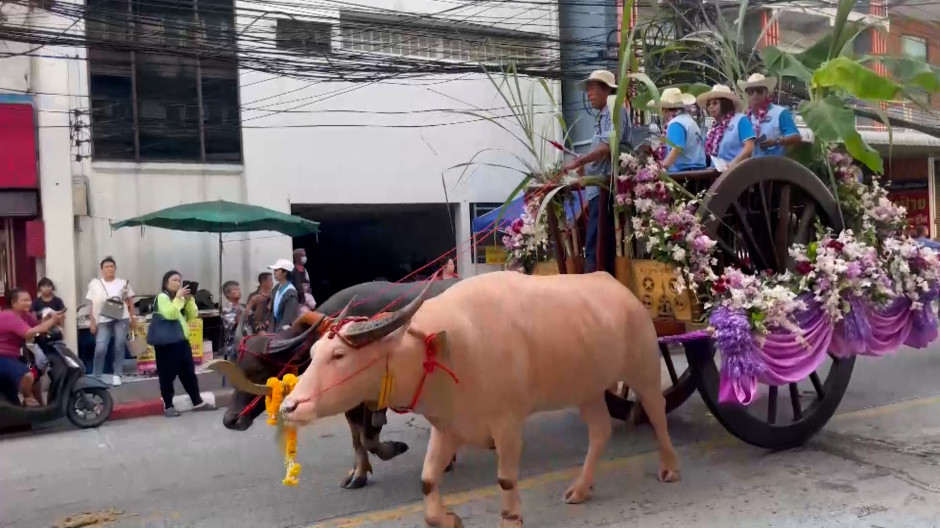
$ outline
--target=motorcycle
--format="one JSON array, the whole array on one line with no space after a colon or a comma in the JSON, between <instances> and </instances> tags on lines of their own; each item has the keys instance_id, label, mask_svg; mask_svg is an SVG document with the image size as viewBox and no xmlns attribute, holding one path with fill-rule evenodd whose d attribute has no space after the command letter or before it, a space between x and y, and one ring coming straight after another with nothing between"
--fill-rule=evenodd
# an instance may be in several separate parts
<instances>
[{"instance_id":1,"label":"motorcycle","mask_svg":"<svg viewBox=\"0 0 940 528\"><path fill-rule=\"evenodd\" d=\"M80 428L93 428L99 426L108 419L113 409L113 400L107 385L99 379L86 375L84 365L77 355L66 346L60 329L36 337L35 343L45 355L49 363L48 372L50 380L45 407L25 407L20 402L17 388L4 386L0 392L0 429L32 425L51 421L65 416L71 423Z\"/></svg>"}]
</instances>

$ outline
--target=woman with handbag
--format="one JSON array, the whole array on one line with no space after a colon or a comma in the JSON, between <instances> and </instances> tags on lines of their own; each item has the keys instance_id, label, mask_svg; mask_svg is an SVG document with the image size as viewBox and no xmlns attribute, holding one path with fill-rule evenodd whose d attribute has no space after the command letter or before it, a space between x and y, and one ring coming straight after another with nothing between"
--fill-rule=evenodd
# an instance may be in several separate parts
<instances>
[{"instance_id":1,"label":"woman with handbag","mask_svg":"<svg viewBox=\"0 0 940 528\"><path fill-rule=\"evenodd\" d=\"M120 386L125 356L125 349L129 328L136 326L136 316L133 304L134 293L128 281L116 277L116 262L109 255L100 262L101 277L92 280L89 284L86 299L91 302L91 311L89 315L90 331L95 336L96 344L93 365L93 376L104 379L104 364L111 339L114 339L113 375L112 382L114 386Z\"/></svg>"},{"instance_id":2,"label":"woman with handbag","mask_svg":"<svg viewBox=\"0 0 940 528\"><path fill-rule=\"evenodd\" d=\"M165 408L165 417L179 417L179 412L173 407L174 381L177 377L190 397L194 406L194 411L216 410L215 406L201 398L192 355L192 349L188 339L190 321L198 318L198 310L188 287L183 287L180 273L172 269L164 275L160 292L156 297L152 318L147 334L147 342L154 347L156 364L161 394Z\"/></svg>"}]
</instances>

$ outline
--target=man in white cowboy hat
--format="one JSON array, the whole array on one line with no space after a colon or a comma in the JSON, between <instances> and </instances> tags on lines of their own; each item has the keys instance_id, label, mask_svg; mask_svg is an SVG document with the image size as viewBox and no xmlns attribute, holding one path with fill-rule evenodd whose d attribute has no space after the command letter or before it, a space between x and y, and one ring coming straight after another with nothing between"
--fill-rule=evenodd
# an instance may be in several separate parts
<instances>
[{"instance_id":1,"label":"man in white cowboy hat","mask_svg":"<svg viewBox=\"0 0 940 528\"><path fill-rule=\"evenodd\" d=\"M738 80L737 84L748 96L749 108L747 113L757 137L757 148L753 154L754 157L774 155L781 156L785 154L785 148L800 145L801 137L791 113L784 107L771 103L770 92L776 85L777 81L775 77L768 78L759 73L754 73L745 81Z\"/></svg>"},{"instance_id":2,"label":"man in white cowboy hat","mask_svg":"<svg viewBox=\"0 0 940 528\"><path fill-rule=\"evenodd\" d=\"M588 176L610 177L612 172L611 153L609 138L613 130L612 114L608 102L609 97L616 93L618 87L613 73L605 70L598 70L591 73L589 77L578 84L586 93L592 108L598 111L595 123L591 151L570 161L562 169L566 171L575 171ZM588 202L588 222L585 240L585 272L596 271L597 225L600 204L598 198L600 191L596 186L590 186L585 189L585 198ZM620 111L619 138L622 145L629 138L630 130L629 114L625 109Z\"/></svg>"},{"instance_id":3,"label":"man in white cowboy hat","mask_svg":"<svg viewBox=\"0 0 940 528\"><path fill-rule=\"evenodd\" d=\"M662 164L670 172L705 169L706 164L703 135L700 128L695 120L688 112L686 107L695 104L695 97L690 94L684 94L677 88L672 87L664 89L658 101L649 101L648 106L658 108L662 111L666 140L666 155Z\"/></svg>"},{"instance_id":4,"label":"man in white cowboy hat","mask_svg":"<svg viewBox=\"0 0 940 528\"><path fill-rule=\"evenodd\" d=\"M742 103L740 97L727 85L717 84L708 92L701 94L697 97L697 102L714 120L714 124L706 135L705 151L711 158L712 166L721 171L731 168L751 157L754 151L755 135L748 117L741 112Z\"/></svg>"},{"instance_id":5,"label":"man in white cowboy hat","mask_svg":"<svg viewBox=\"0 0 940 528\"><path fill-rule=\"evenodd\" d=\"M298 290L292 281L293 277L294 263L286 259L279 259L273 264L267 267L272 270L276 282L276 286L271 297L268 326L269 331L275 332L291 326L300 315Z\"/></svg>"}]
</instances>

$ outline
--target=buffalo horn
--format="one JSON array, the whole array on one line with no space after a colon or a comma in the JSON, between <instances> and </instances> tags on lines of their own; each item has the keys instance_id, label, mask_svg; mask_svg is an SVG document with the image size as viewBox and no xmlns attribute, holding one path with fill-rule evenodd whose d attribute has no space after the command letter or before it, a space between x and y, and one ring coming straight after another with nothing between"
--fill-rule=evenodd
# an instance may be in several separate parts
<instances>
[{"instance_id":1,"label":"buffalo horn","mask_svg":"<svg viewBox=\"0 0 940 528\"><path fill-rule=\"evenodd\" d=\"M353 296L347 304L343 309L337 316L334 321L342 321L348 314L352 306L355 301L356 297L354 294Z\"/></svg>"},{"instance_id":2,"label":"buffalo horn","mask_svg":"<svg viewBox=\"0 0 940 528\"><path fill-rule=\"evenodd\" d=\"M207 369L214 370L225 376L237 390L250 394L262 396L266 396L270 394L271 388L265 385L261 385L250 381L247 377L242 369L232 362L227 360L220 359L209 361L205 366Z\"/></svg>"},{"instance_id":3,"label":"buffalo horn","mask_svg":"<svg viewBox=\"0 0 940 528\"><path fill-rule=\"evenodd\" d=\"M424 302L426 295L431 284L430 280L427 285L416 298L407 305L390 316L382 319L359 322L349 325L347 333L343 335L353 346L362 347L385 337L400 328L412 318Z\"/></svg>"}]
</instances>

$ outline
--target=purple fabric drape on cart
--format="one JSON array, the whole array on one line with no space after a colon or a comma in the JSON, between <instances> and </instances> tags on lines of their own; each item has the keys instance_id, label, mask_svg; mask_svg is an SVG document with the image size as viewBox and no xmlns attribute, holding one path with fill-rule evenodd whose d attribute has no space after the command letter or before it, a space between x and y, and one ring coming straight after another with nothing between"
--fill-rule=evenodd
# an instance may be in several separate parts
<instances>
[{"instance_id":1,"label":"purple fabric drape on cart","mask_svg":"<svg viewBox=\"0 0 940 528\"><path fill-rule=\"evenodd\" d=\"M849 357L855 355L882 356L896 352L902 345L922 349L938 338L937 319L931 308L930 301L936 297L936 291L925 294L923 307L912 311L910 299L897 299L881 309L872 309L860 299L849 299L851 309L844 319L833 325L820 304L811 298L803 297L808 309L796 315L797 326L803 330L802 336L783 329L773 329L769 334L755 338L751 333L746 314L719 307L711 314L710 321L722 359L720 378L719 402L749 405L757 396L757 384L780 385L797 382L806 378L819 367L829 351L836 357Z\"/></svg>"}]
</instances>

